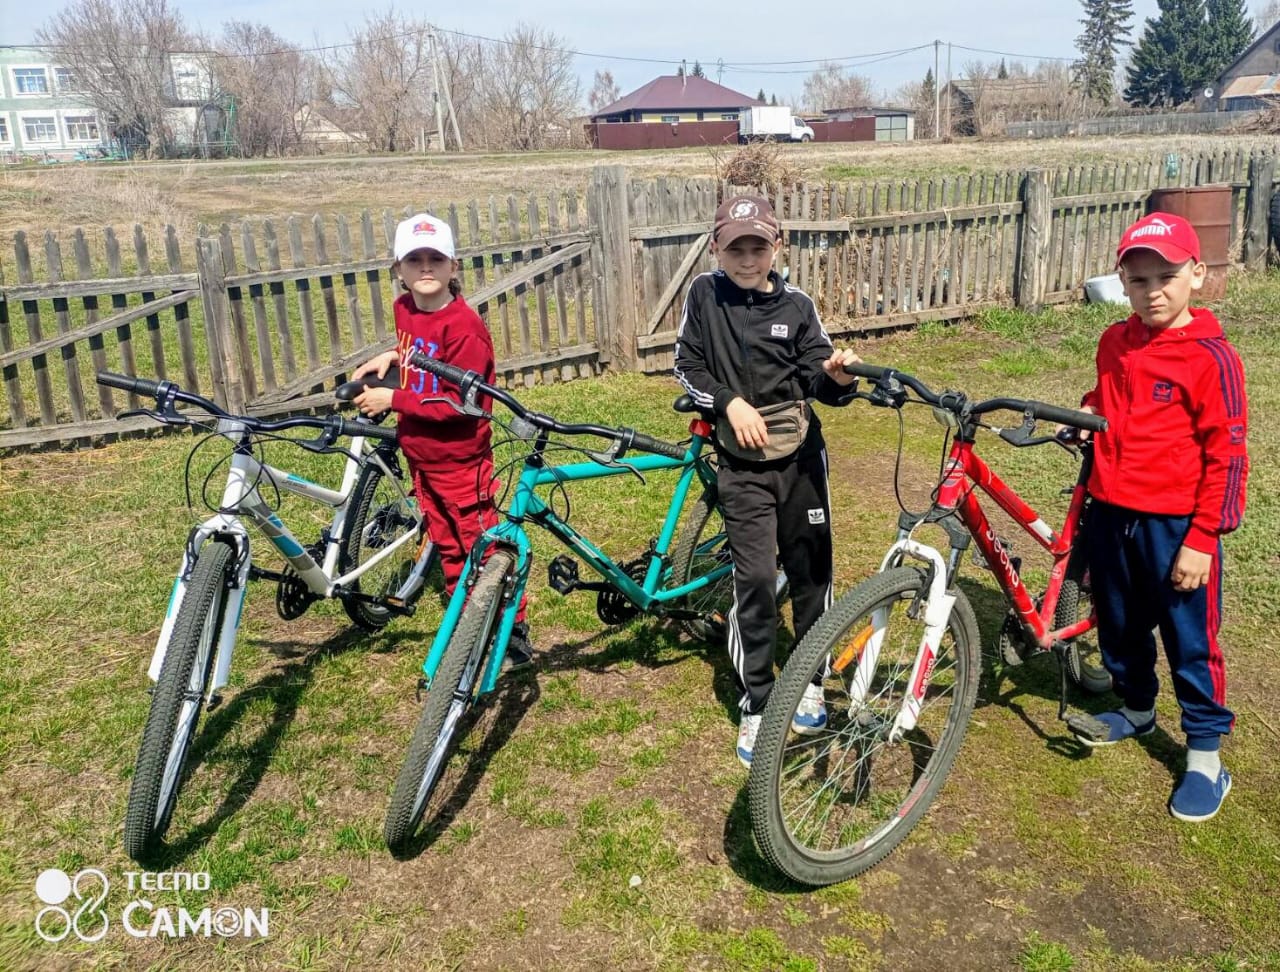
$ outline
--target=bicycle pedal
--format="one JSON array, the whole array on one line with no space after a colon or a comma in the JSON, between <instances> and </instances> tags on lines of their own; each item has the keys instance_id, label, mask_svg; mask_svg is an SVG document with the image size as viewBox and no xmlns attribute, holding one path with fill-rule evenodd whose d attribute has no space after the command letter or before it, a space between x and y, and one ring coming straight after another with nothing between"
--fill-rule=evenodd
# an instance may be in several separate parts
<instances>
[{"instance_id":1,"label":"bicycle pedal","mask_svg":"<svg viewBox=\"0 0 1280 972\"><path fill-rule=\"evenodd\" d=\"M552 589L563 595L567 595L581 586L578 563L566 555L562 554L555 557L548 565L548 583Z\"/></svg>"},{"instance_id":2,"label":"bicycle pedal","mask_svg":"<svg viewBox=\"0 0 1280 972\"><path fill-rule=\"evenodd\" d=\"M223 695L220 693L214 693L210 698L207 704L207 711L212 711L218 707L223 701Z\"/></svg>"}]
</instances>

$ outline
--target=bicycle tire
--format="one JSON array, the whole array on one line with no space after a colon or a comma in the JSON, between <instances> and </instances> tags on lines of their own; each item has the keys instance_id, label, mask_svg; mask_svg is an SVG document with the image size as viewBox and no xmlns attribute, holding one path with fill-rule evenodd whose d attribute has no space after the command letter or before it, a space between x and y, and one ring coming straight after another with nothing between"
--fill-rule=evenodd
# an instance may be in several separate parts
<instances>
[{"instance_id":1,"label":"bicycle tire","mask_svg":"<svg viewBox=\"0 0 1280 972\"><path fill-rule=\"evenodd\" d=\"M680 526L678 542L671 559L671 575L676 586L686 584L711 569L732 562L723 517L718 509L716 488L707 486ZM733 574L729 573L718 581L682 599L678 605L683 611L696 611L699 617L681 620L681 627L690 637L714 646L726 643L726 619L734 601ZM785 577L779 569L779 582L776 587L778 607L786 600L788 589Z\"/></svg>"},{"instance_id":2,"label":"bicycle tire","mask_svg":"<svg viewBox=\"0 0 1280 972\"><path fill-rule=\"evenodd\" d=\"M340 573L345 574L411 530L420 530L420 520L416 512L416 501L411 491L403 494L375 462L366 461L354 487L350 503L350 517L339 552ZM351 584L351 589L389 596L394 594L411 570L419 550L419 544L410 542L402 545L397 552ZM386 626L396 615L387 607L357 600L343 599L343 605L350 619L364 631L376 631ZM398 477L400 468L396 462L389 466Z\"/></svg>"},{"instance_id":3,"label":"bicycle tire","mask_svg":"<svg viewBox=\"0 0 1280 972\"><path fill-rule=\"evenodd\" d=\"M1083 690L1095 695L1109 693L1113 687L1112 676L1102 663L1095 630L1071 640L1065 655L1068 676ZM1054 629L1060 629L1075 622L1092 611L1092 599L1087 577L1088 570L1085 556L1072 556L1061 588L1054 618Z\"/></svg>"},{"instance_id":4,"label":"bicycle tire","mask_svg":"<svg viewBox=\"0 0 1280 972\"><path fill-rule=\"evenodd\" d=\"M927 572L911 565L876 574L845 594L804 638L783 669L764 712L754 751L748 786L753 833L765 858L796 882L817 886L848 880L880 862L906 837L934 801L960 749L976 699L980 669L979 631L971 605L959 592L946 626L918 723L896 743L889 738L923 634L923 619L913 621L904 612L927 584ZM805 690L821 671L829 721L820 733L800 735L791 731L791 721ZM849 686L868 659L865 646L876 610L887 611L882 639L861 702L855 702ZM856 649L858 653L836 673L833 666Z\"/></svg>"},{"instance_id":5,"label":"bicycle tire","mask_svg":"<svg viewBox=\"0 0 1280 972\"><path fill-rule=\"evenodd\" d=\"M496 550L486 561L442 657L392 792L384 827L384 842L395 855L406 852L419 826L448 759L459 721L475 700L475 684L482 673L502 606L502 595L516 558L510 550Z\"/></svg>"},{"instance_id":6,"label":"bicycle tire","mask_svg":"<svg viewBox=\"0 0 1280 972\"><path fill-rule=\"evenodd\" d=\"M205 545L196 557L154 690L127 801L124 842L127 856L141 863L156 851L169 827L189 752L203 706L216 650L224 626L233 550L227 543L214 541Z\"/></svg>"}]
</instances>

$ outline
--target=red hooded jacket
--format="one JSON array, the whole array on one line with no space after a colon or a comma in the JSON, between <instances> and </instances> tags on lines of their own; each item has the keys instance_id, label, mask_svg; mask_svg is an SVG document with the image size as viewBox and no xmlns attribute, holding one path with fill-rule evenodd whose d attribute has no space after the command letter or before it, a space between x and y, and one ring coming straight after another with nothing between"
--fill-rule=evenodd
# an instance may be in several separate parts
<instances>
[{"instance_id":1,"label":"red hooded jacket","mask_svg":"<svg viewBox=\"0 0 1280 972\"><path fill-rule=\"evenodd\" d=\"M450 461L472 460L490 451L491 434L489 421L463 416L445 401L422 402L423 398L461 401L457 387L409 364L409 356L416 351L479 374L490 384L495 383L495 359L492 340L483 321L460 295L437 311L418 310L411 295L405 292L393 304L400 362L401 388L393 392L392 407L398 414L399 446L413 466ZM486 398L478 404L487 408Z\"/></svg>"},{"instance_id":2,"label":"red hooded jacket","mask_svg":"<svg viewBox=\"0 0 1280 972\"><path fill-rule=\"evenodd\" d=\"M1216 552L1219 537L1239 526L1245 505L1249 461L1246 447L1247 409L1243 365L1211 310L1192 309L1193 319L1182 328L1149 328L1136 314L1111 326L1102 335L1096 356L1097 384L1082 400L1108 419L1108 430L1096 436L1089 492L1099 500L1136 511L1173 516L1193 516L1184 544L1210 554Z\"/></svg>"}]
</instances>

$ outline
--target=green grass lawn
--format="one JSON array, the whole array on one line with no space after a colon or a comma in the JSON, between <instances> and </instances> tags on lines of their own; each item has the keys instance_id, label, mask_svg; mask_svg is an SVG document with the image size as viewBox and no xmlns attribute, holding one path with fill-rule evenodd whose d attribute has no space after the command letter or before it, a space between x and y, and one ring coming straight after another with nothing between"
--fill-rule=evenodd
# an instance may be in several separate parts
<instances>
[{"instance_id":1,"label":"green grass lawn","mask_svg":"<svg viewBox=\"0 0 1280 972\"><path fill-rule=\"evenodd\" d=\"M465 745L477 770L440 836L418 857L396 862L380 844L387 798L419 710L413 683L441 610L433 600L376 636L353 634L340 607L324 603L293 624L277 618L269 585L251 587L229 692L201 724L197 768L179 796L165 868L209 873L208 891L150 891L154 906L270 908L269 938L132 939L119 924L132 865L120 850L124 803L148 702L146 668L188 527L182 478L193 438L176 436L127 441L92 451L4 457L0 468L0 968L128 967L235 968L859 969L950 968L1280 970L1280 780L1273 633L1280 624L1280 358L1280 274L1237 280L1219 310L1244 359L1250 388L1252 473L1245 525L1227 541L1224 643L1237 730L1223 751L1236 785L1219 818L1198 827L1174 822L1163 806L1182 759L1176 712L1165 672L1159 732L1141 745L1084 755L1057 720L1056 671L1043 660L1003 671L990 659L966 745L935 807L902 847L860 880L813 892L773 874L752 847L727 660L653 620L602 631L591 594L560 597L544 585L545 565L557 551L540 536L529 613L540 658L532 675L504 678ZM1112 309L1063 307L1034 317L1004 310L959 327L928 326L856 345L865 360L915 372L932 385L1073 404L1091 379L1093 346ZM830 451L839 594L874 569L893 534L897 416L862 404L822 414ZM683 435L672 379L623 375L520 391L528 405L570 421L629 424L666 439ZM640 554L656 531L670 481L653 475L647 489L628 477L574 486L570 519L621 560ZM110 878L109 932L99 944L47 944L34 934L37 874L97 867ZM988 436L984 456L1050 520L1062 518L1075 464L1059 449L1014 450ZM942 434L923 409L906 412L900 491L907 506L921 507L934 483ZM1004 611L992 582L968 564L962 574L990 649ZM273 446L278 460L310 478L333 482L341 464ZM288 500L281 515L313 540L321 521ZM207 446L191 464L198 509L200 485L220 457ZM1046 565L1015 541L1034 578Z\"/></svg>"}]
</instances>

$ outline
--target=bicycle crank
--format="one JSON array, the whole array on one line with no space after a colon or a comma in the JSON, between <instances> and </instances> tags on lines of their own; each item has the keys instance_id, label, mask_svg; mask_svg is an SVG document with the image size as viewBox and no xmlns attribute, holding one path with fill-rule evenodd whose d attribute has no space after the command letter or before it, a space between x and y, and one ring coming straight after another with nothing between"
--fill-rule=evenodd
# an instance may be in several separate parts
<instances>
[{"instance_id":1,"label":"bicycle crank","mask_svg":"<svg viewBox=\"0 0 1280 972\"><path fill-rule=\"evenodd\" d=\"M597 603L597 614L601 621L607 625L616 625L626 623L639 615L640 609L621 592L612 586L608 586L598 592ZM629 578L642 585L648 570L649 557L645 556L619 565Z\"/></svg>"}]
</instances>

